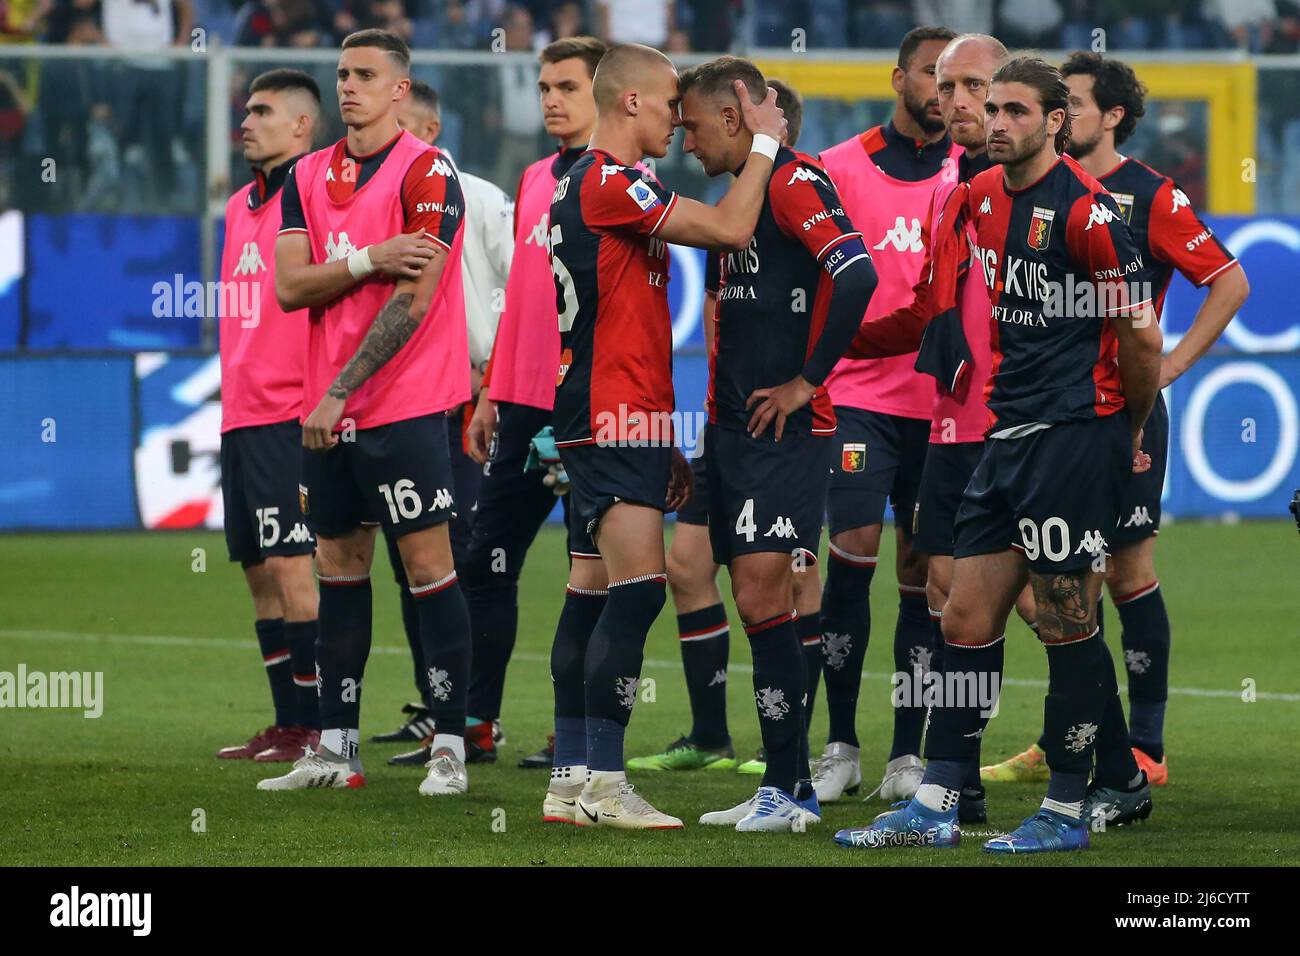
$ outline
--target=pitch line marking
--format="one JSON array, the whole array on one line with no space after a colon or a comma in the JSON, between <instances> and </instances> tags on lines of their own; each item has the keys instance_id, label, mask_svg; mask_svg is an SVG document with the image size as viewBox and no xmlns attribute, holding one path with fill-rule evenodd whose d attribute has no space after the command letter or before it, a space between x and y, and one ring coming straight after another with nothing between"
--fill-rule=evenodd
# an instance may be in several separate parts
<instances>
[{"instance_id":1,"label":"pitch line marking","mask_svg":"<svg viewBox=\"0 0 1300 956\"><path fill-rule=\"evenodd\" d=\"M96 634L89 633L19 629L0 629L0 638L114 643L158 646L257 649L256 641L234 640L168 635ZM1241 689L1217 689L1169 687L1168 694L1180 696L1226 699L1240 699ZM1300 703L1300 693L1255 691L1257 700ZM1002 685L1045 689L1048 685L1045 680L1003 677ZM645 668L681 670L681 661L647 658L642 662ZM388 645L374 645L370 652L406 656L410 653L406 646ZM512 658L527 662L549 664L550 656L517 651ZM739 673L752 673L752 665L730 663L727 670ZM888 679L893 675L865 670L862 676L869 679ZM1121 682L1120 689L1125 690L1127 686Z\"/></svg>"}]
</instances>

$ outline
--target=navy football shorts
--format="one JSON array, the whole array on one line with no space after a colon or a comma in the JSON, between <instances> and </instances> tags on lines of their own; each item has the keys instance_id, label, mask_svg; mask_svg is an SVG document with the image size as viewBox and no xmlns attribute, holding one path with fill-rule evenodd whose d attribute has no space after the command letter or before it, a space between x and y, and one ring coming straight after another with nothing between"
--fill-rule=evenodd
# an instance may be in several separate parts
<instances>
[{"instance_id":1,"label":"navy football shorts","mask_svg":"<svg viewBox=\"0 0 1300 956\"><path fill-rule=\"evenodd\" d=\"M676 512L677 523L699 526L707 526L709 519L709 489L708 466L706 460L707 437L712 429L707 426L701 437L697 455L688 459L693 475L693 489L691 497L684 506Z\"/></svg>"},{"instance_id":2,"label":"navy football shorts","mask_svg":"<svg viewBox=\"0 0 1300 956\"><path fill-rule=\"evenodd\" d=\"M230 560L248 566L257 564L268 557L308 555L314 552L315 542L300 508L299 480L302 458L302 429L297 419L271 424L233 429L221 435L220 460L225 534Z\"/></svg>"},{"instance_id":3,"label":"navy football shorts","mask_svg":"<svg viewBox=\"0 0 1300 956\"><path fill-rule=\"evenodd\" d=\"M833 438L786 430L780 442L774 442L770 428L761 438L752 438L744 431L711 427L705 449L711 487L709 497L709 528L714 562L723 566L739 555L764 552L803 553L809 564L817 559Z\"/></svg>"},{"instance_id":4,"label":"navy football shorts","mask_svg":"<svg viewBox=\"0 0 1300 956\"><path fill-rule=\"evenodd\" d=\"M830 478L826 498L827 525L831 536L856 528L883 523L886 496L892 505L898 526L908 534L932 425L929 420L914 419L844 406L836 406L837 431L831 440L833 445Z\"/></svg>"},{"instance_id":5,"label":"navy football shorts","mask_svg":"<svg viewBox=\"0 0 1300 956\"><path fill-rule=\"evenodd\" d=\"M599 552L594 543L595 532L604 513L616 503L625 502L664 510L670 478L673 448L667 445L638 447L588 444L559 448L561 459L570 480L569 501L569 544L571 556L578 558L598 556Z\"/></svg>"},{"instance_id":6,"label":"navy football shorts","mask_svg":"<svg viewBox=\"0 0 1300 956\"><path fill-rule=\"evenodd\" d=\"M1121 498L1132 475L1131 436L1126 410L1102 418L1059 424L1013 439L987 439L981 459L967 487L956 520L954 556L959 558L1014 549L1024 554L1032 571L1043 574L1082 570L1094 565L1101 554L1108 551L1117 526Z\"/></svg>"},{"instance_id":7,"label":"navy football shorts","mask_svg":"<svg viewBox=\"0 0 1300 956\"><path fill-rule=\"evenodd\" d=\"M1158 534L1161 517L1161 499L1168 462L1168 446L1170 426L1169 413L1162 394L1158 393L1156 401L1143 428L1142 448L1150 455L1152 464L1148 471L1133 475L1120 499L1120 523L1111 541L1113 548L1122 548Z\"/></svg>"},{"instance_id":8,"label":"navy football shorts","mask_svg":"<svg viewBox=\"0 0 1300 956\"><path fill-rule=\"evenodd\" d=\"M437 413L356 431L352 441L341 441L328 451L302 450L304 514L319 537L341 537L363 524L380 524L393 538L450 521L454 513L454 481L448 445L448 421L445 414Z\"/></svg>"},{"instance_id":9,"label":"navy football shorts","mask_svg":"<svg viewBox=\"0 0 1300 956\"><path fill-rule=\"evenodd\" d=\"M954 528L957 514L967 485L983 455L984 442L964 442L960 443L931 443L928 448L913 514L912 529L914 549L928 555L952 556L954 546Z\"/></svg>"}]
</instances>

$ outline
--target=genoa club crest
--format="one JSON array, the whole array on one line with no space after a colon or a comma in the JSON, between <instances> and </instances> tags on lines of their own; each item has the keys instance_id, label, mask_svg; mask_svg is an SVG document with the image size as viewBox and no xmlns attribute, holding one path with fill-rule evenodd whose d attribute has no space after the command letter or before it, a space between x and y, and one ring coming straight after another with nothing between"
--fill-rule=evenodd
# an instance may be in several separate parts
<instances>
[{"instance_id":1,"label":"genoa club crest","mask_svg":"<svg viewBox=\"0 0 1300 956\"><path fill-rule=\"evenodd\" d=\"M1033 250L1040 251L1046 249L1049 243L1052 224L1055 214L1055 210L1034 206L1027 238L1027 245Z\"/></svg>"},{"instance_id":2,"label":"genoa club crest","mask_svg":"<svg viewBox=\"0 0 1300 956\"><path fill-rule=\"evenodd\" d=\"M866 451L865 443L845 443L842 447L841 467L843 471L853 473L865 471Z\"/></svg>"}]
</instances>

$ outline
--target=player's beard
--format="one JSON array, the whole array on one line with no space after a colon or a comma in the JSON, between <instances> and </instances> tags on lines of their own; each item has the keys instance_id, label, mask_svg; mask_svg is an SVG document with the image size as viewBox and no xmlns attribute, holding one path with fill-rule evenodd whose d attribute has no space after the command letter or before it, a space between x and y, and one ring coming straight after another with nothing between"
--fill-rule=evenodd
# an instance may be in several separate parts
<instances>
[{"instance_id":1,"label":"player's beard","mask_svg":"<svg viewBox=\"0 0 1300 956\"><path fill-rule=\"evenodd\" d=\"M924 133L931 135L945 130L945 125L942 117L936 118L929 115L930 101L914 99L905 87L903 97L903 105L907 112Z\"/></svg>"},{"instance_id":2,"label":"player's beard","mask_svg":"<svg viewBox=\"0 0 1300 956\"><path fill-rule=\"evenodd\" d=\"M1076 160L1081 160L1091 153L1100 143L1102 136L1100 127L1095 135L1091 140L1083 141L1077 139L1072 135L1065 152Z\"/></svg>"},{"instance_id":3,"label":"player's beard","mask_svg":"<svg viewBox=\"0 0 1300 956\"><path fill-rule=\"evenodd\" d=\"M1029 134L1018 144L1013 144L1013 152L1010 157L1002 161L1003 166L1017 166L1037 155L1043 148L1047 139L1046 121L1034 132Z\"/></svg>"}]
</instances>

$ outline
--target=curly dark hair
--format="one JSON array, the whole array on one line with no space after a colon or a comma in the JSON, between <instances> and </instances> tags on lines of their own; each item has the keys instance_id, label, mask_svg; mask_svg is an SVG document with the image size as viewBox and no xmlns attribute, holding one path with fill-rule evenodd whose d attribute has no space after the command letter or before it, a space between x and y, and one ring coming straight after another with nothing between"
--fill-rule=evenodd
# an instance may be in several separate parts
<instances>
[{"instance_id":1,"label":"curly dark hair","mask_svg":"<svg viewBox=\"0 0 1300 956\"><path fill-rule=\"evenodd\" d=\"M1087 75L1094 79L1093 95L1100 109L1105 112L1116 107L1123 107L1124 115L1114 130L1114 139L1117 146L1126 141L1133 133L1139 120L1145 113L1146 88L1129 65L1119 60L1106 58L1096 53L1079 51L1071 54L1061 68L1062 76Z\"/></svg>"}]
</instances>

